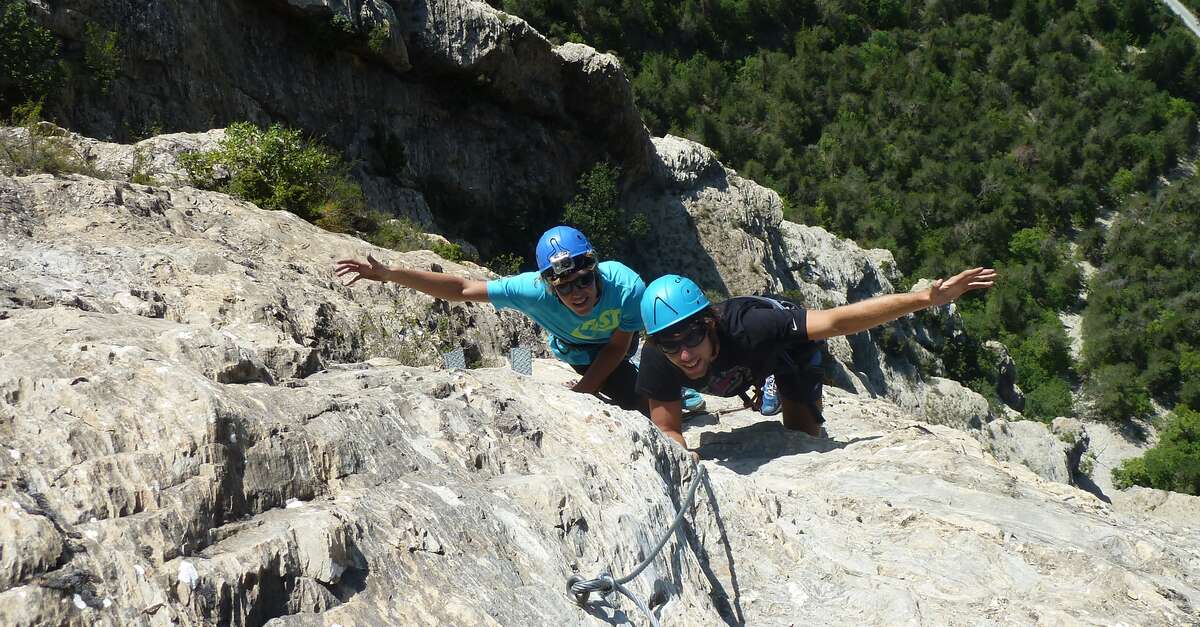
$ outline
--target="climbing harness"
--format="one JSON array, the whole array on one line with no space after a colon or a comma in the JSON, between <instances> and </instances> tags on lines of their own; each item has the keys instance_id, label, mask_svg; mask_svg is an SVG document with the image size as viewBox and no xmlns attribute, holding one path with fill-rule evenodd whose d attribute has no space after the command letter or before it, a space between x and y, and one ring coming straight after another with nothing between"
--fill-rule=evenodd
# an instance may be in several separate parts
<instances>
[{"instance_id":1,"label":"climbing harness","mask_svg":"<svg viewBox=\"0 0 1200 627\"><path fill-rule=\"evenodd\" d=\"M660 623L648 607L623 586L634 579L652 562L668 540L675 532L683 520L685 512L692 507L697 488L706 476L706 470L697 462L694 467L695 472L686 498L669 528L646 558L629 575L619 578L614 578L611 573L604 572L595 578L586 580L578 575L574 575L568 579L568 589L575 597L578 604L582 606L586 604L591 593L596 592L605 597L615 591L630 599L650 620L652 627L660 627Z\"/></svg>"}]
</instances>

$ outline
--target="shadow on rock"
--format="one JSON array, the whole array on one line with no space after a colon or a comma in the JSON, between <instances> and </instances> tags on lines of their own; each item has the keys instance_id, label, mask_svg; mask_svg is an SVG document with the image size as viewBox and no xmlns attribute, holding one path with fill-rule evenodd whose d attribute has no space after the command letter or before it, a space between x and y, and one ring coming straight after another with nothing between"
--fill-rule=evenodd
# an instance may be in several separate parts
<instances>
[{"instance_id":1,"label":"shadow on rock","mask_svg":"<svg viewBox=\"0 0 1200 627\"><path fill-rule=\"evenodd\" d=\"M1115 432L1128 442L1132 444L1141 446L1147 444L1151 434L1150 430L1147 424L1133 420L1127 420L1115 425L1110 424Z\"/></svg>"},{"instance_id":2,"label":"shadow on rock","mask_svg":"<svg viewBox=\"0 0 1200 627\"><path fill-rule=\"evenodd\" d=\"M715 413L701 412L685 414L683 418L683 426L684 430L695 427L702 427L715 425L719 423L719 418Z\"/></svg>"},{"instance_id":3,"label":"shadow on rock","mask_svg":"<svg viewBox=\"0 0 1200 627\"><path fill-rule=\"evenodd\" d=\"M1106 495L1101 487L1093 481L1091 477L1081 472L1073 472L1074 480L1077 487L1094 495L1098 498L1106 503L1111 504L1112 502L1111 498Z\"/></svg>"},{"instance_id":4,"label":"shadow on rock","mask_svg":"<svg viewBox=\"0 0 1200 627\"><path fill-rule=\"evenodd\" d=\"M714 570L711 556L700 539L696 537L694 529L690 527L685 527L687 541L697 556L701 568L711 587L710 598L727 625L738 627L746 624L744 613L741 606L741 594L735 566L733 552L720 510L718 501L709 477L706 473L703 477L703 486L706 491L709 505L712 509L712 516L719 534L718 541L723 550L732 594L727 590Z\"/></svg>"},{"instance_id":5,"label":"shadow on rock","mask_svg":"<svg viewBox=\"0 0 1200 627\"><path fill-rule=\"evenodd\" d=\"M628 616L624 611L614 607L606 600L592 601L582 606L585 611L590 615L595 618L611 625L633 625Z\"/></svg>"},{"instance_id":6,"label":"shadow on rock","mask_svg":"<svg viewBox=\"0 0 1200 627\"><path fill-rule=\"evenodd\" d=\"M777 421L764 421L725 432L703 433L697 451L701 459L714 461L739 474L750 474L770 460L791 455L809 453L826 453L858 442L876 439L882 436L861 437L843 441L829 438L814 438L800 432L787 429Z\"/></svg>"}]
</instances>

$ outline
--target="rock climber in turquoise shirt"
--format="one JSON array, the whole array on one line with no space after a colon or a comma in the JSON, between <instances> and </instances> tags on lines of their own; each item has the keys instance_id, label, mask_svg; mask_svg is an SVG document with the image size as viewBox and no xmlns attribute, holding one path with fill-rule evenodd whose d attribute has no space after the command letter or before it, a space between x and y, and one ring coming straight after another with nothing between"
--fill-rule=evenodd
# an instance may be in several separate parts
<instances>
[{"instance_id":1,"label":"rock climber in turquoise shirt","mask_svg":"<svg viewBox=\"0 0 1200 627\"><path fill-rule=\"evenodd\" d=\"M360 279L395 282L438 298L453 301L490 302L498 309L511 308L530 316L548 332L551 351L583 377L571 388L580 393L602 394L613 404L649 415L646 400L636 391L637 367L630 360L637 347L637 336L642 326L640 303L645 284L633 270L616 261L597 262L594 249L582 233L572 227L556 226L543 233L536 248L538 270L490 281L481 281L440 273L388 267L369 256L367 262L350 259L338 260L336 270L337 277L354 274L348 286ZM689 390L684 395L686 406L690 398L692 411L703 406L699 395Z\"/></svg>"}]
</instances>

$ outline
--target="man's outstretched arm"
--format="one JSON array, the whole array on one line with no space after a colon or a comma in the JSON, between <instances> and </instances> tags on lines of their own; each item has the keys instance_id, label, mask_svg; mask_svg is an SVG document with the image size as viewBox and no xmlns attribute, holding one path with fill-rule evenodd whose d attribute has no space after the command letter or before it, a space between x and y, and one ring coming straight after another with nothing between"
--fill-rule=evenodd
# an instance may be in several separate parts
<instances>
[{"instance_id":1,"label":"man's outstretched arm","mask_svg":"<svg viewBox=\"0 0 1200 627\"><path fill-rule=\"evenodd\" d=\"M347 287L362 279L384 282L394 282L437 298L452 301L490 302L486 282L461 277L449 274L390 267L381 263L369 254L366 262L355 259L343 259L336 262L335 274L339 277L352 275Z\"/></svg>"},{"instance_id":2,"label":"man's outstretched arm","mask_svg":"<svg viewBox=\"0 0 1200 627\"><path fill-rule=\"evenodd\" d=\"M885 295L827 310L814 310L807 312L807 336L813 341L857 333L894 320L904 315L930 307L949 303L968 291L991 287L998 276L995 270L988 268L974 268L962 272L947 280L938 280L927 290L921 292Z\"/></svg>"}]
</instances>

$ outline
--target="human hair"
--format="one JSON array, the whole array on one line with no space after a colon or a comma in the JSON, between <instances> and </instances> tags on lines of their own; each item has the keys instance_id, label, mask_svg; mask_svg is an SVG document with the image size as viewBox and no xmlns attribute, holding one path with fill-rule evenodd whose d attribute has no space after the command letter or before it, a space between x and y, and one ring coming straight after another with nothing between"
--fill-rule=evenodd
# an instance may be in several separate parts
<instances>
[{"instance_id":1,"label":"human hair","mask_svg":"<svg viewBox=\"0 0 1200 627\"><path fill-rule=\"evenodd\" d=\"M711 304L704 308L660 331L654 334L646 336L646 342L653 345L655 336L661 336L674 335L682 332L698 322L707 324L711 321L714 325L721 315L716 306Z\"/></svg>"}]
</instances>

